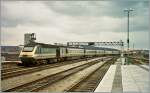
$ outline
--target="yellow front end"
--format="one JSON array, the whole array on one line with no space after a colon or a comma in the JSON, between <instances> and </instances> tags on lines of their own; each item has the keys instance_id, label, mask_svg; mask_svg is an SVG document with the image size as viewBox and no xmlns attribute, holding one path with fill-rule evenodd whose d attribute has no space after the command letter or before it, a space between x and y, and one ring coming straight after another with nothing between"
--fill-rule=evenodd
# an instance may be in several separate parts
<instances>
[{"instance_id":1,"label":"yellow front end","mask_svg":"<svg viewBox=\"0 0 150 93\"><path fill-rule=\"evenodd\" d=\"M19 56L19 57L24 65L28 65L33 64L35 63L34 54L36 50L36 47L24 47L21 52Z\"/></svg>"}]
</instances>

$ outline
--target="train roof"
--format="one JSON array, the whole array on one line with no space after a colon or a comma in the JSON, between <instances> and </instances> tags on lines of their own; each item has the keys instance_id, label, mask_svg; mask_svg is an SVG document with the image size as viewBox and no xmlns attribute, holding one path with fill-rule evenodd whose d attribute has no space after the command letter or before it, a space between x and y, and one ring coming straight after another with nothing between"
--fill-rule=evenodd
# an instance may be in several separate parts
<instances>
[{"instance_id":1,"label":"train roof","mask_svg":"<svg viewBox=\"0 0 150 93\"><path fill-rule=\"evenodd\" d=\"M35 42L29 42L31 43L24 45L27 46L34 46L38 45L48 47L58 47L58 46L50 44L47 44Z\"/></svg>"},{"instance_id":2,"label":"train roof","mask_svg":"<svg viewBox=\"0 0 150 93\"><path fill-rule=\"evenodd\" d=\"M40 45L46 47L58 47L71 48L76 48L83 49L87 49L96 50L94 49L99 50L104 50L115 51L119 51L120 50L111 48L97 47L84 45L79 47L75 46L70 46L56 45L48 44L42 43L32 42L24 46L33 46Z\"/></svg>"},{"instance_id":3,"label":"train roof","mask_svg":"<svg viewBox=\"0 0 150 93\"><path fill-rule=\"evenodd\" d=\"M80 47L76 47L70 46L56 45L48 44L42 43L32 42L24 46L34 46L38 45L46 47L58 47L71 48L78 48ZM84 48L80 48L81 49L82 49Z\"/></svg>"},{"instance_id":4,"label":"train roof","mask_svg":"<svg viewBox=\"0 0 150 93\"><path fill-rule=\"evenodd\" d=\"M117 49L109 48L101 47L97 47L84 45L81 47L84 47L86 49L90 49L103 50L116 51L120 51Z\"/></svg>"}]
</instances>

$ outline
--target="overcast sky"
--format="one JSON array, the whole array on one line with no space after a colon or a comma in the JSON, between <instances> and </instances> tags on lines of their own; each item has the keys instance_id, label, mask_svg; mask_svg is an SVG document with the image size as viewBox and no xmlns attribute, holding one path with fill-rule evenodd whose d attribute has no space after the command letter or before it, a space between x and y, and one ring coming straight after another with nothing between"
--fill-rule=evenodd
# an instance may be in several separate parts
<instances>
[{"instance_id":1,"label":"overcast sky","mask_svg":"<svg viewBox=\"0 0 150 93\"><path fill-rule=\"evenodd\" d=\"M118 41L123 40L126 45L127 33L127 14L123 10L127 8L133 8L134 10L130 15L130 47L132 48L134 42L135 48L140 49L148 49L149 45L149 2L145 0L115 1L117 2L113 1L11 1L5 1L1 2L1 41L2 45L19 45L24 43L24 33L36 33L37 37L37 42L48 43L52 44L57 42L58 43L65 43L69 41L95 41L99 42L104 41Z\"/></svg>"}]
</instances>

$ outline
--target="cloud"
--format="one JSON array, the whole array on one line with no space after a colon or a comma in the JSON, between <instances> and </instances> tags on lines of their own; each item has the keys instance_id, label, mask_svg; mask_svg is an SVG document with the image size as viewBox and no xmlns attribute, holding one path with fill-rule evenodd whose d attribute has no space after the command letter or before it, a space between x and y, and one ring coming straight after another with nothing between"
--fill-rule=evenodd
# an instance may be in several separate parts
<instances>
[{"instance_id":1,"label":"cloud","mask_svg":"<svg viewBox=\"0 0 150 93\"><path fill-rule=\"evenodd\" d=\"M138 47L142 44L144 45L142 41L143 39L141 38L146 34L142 34L143 33L147 33L149 29L148 26L149 23L147 19L149 18L147 1L121 1L117 2L107 1L35 1L12 1L14 2L6 1L2 1L1 17L2 39L2 44L6 45L10 45L23 44L23 39L24 33L33 32L37 34L37 38L38 42L49 43L54 43L56 42L65 43L68 41L118 41L122 39L125 43L126 41L127 23L127 18L126 13L123 12L123 9L131 7L135 10L130 14L130 31L136 33L141 33L142 36L140 37L136 37L140 35L135 34L135 37L141 39L136 40ZM147 38L145 43L148 42Z\"/></svg>"},{"instance_id":2,"label":"cloud","mask_svg":"<svg viewBox=\"0 0 150 93\"><path fill-rule=\"evenodd\" d=\"M146 31L141 32L143 31L139 31L135 32L131 32L130 35L130 47L133 48L133 43L136 50L137 49L149 49L150 46L148 45L150 44L149 41L149 33L150 32Z\"/></svg>"},{"instance_id":3,"label":"cloud","mask_svg":"<svg viewBox=\"0 0 150 93\"><path fill-rule=\"evenodd\" d=\"M52 12L53 11L50 11L42 2L36 1L38 2L31 1L30 3L22 1L11 2L7 1L9 2L3 2L2 5L2 21L5 21L1 23L4 23L4 26L7 26L7 23L9 27L9 24L6 22L10 21L8 22L14 22L10 24L12 24L16 26L16 25L21 24L25 25L30 23L31 24L35 24L39 25L48 24L48 23L50 24L52 20L54 21L53 17L57 17L57 14Z\"/></svg>"},{"instance_id":4,"label":"cloud","mask_svg":"<svg viewBox=\"0 0 150 93\"><path fill-rule=\"evenodd\" d=\"M64 32L62 31L58 28L53 27L53 28L48 26L40 27L35 26L37 25L33 25L27 26L19 25L16 27L6 28L2 28L2 38L1 36L2 42L3 44L7 44L8 43L12 45L17 44L17 45L22 44L23 44L24 37L24 33L29 32L27 33L32 33L32 32L37 34L37 40L38 42L49 43L53 43L57 42L64 43L65 40L65 43L71 41L96 41L98 42L99 40L102 41L108 40L109 42L112 38L112 40L119 40L121 33L107 32L101 32L97 33L97 39L95 39L95 34L85 34L79 35L77 34ZM105 35L103 34L107 34L107 38ZM113 36L115 35L116 37ZM38 30L38 34L37 32Z\"/></svg>"},{"instance_id":5,"label":"cloud","mask_svg":"<svg viewBox=\"0 0 150 93\"><path fill-rule=\"evenodd\" d=\"M132 8L136 10L136 9L140 11L143 10L141 11L146 10L148 10L148 1L133 1L135 0L131 1L128 0L124 1L115 1L117 2L113 1L64 1L66 2L60 1L44 2L49 8L58 13L65 14L63 15L76 16L103 16L120 17L125 17L124 13L123 15L123 10L127 8Z\"/></svg>"}]
</instances>

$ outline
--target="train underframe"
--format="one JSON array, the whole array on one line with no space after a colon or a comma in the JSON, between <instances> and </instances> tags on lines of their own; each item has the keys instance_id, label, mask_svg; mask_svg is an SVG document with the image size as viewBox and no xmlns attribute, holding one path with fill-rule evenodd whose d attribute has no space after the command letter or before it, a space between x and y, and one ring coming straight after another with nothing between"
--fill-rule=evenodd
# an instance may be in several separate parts
<instances>
[{"instance_id":1,"label":"train underframe","mask_svg":"<svg viewBox=\"0 0 150 93\"><path fill-rule=\"evenodd\" d=\"M69 60L81 59L88 58L98 57L107 56L105 55L85 55L81 56L77 56L63 57L58 57L50 58L40 59L36 59L32 57L31 58L27 57L24 57L20 58L22 62L22 65L25 66L31 66L44 64L48 64L52 63L61 62ZM113 56L111 55L106 55L109 56Z\"/></svg>"}]
</instances>

